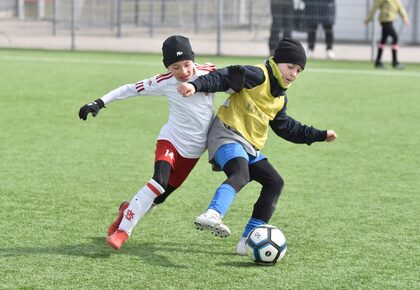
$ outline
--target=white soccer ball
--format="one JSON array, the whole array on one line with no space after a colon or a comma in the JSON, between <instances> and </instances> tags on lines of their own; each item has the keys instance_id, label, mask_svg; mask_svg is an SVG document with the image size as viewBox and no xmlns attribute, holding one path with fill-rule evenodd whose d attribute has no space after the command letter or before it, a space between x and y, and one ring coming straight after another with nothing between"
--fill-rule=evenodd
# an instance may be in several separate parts
<instances>
[{"instance_id":1,"label":"white soccer ball","mask_svg":"<svg viewBox=\"0 0 420 290\"><path fill-rule=\"evenodd\" d=\"M261 264L274 264L279 261L283 258L285 254L287 249L287 245L286 240L284 235L279 229L274 226L265 224L257 227L252 230L249 234L246 241L246 247L248 256L255 262Z\"/></svg>"}]
</instances>

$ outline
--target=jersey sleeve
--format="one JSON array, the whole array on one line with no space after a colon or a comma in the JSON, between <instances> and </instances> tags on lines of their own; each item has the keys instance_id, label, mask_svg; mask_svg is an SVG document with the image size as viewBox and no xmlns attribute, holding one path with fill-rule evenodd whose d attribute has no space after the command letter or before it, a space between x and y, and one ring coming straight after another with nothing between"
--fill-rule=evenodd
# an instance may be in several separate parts
<instances>
[{"instance_id":1,"label":"jersey sleeve","mask_svg":"<svg viewBox=\"0 0 420 290\"><path fill-rule=\"evenodd\" d=\"M201 76L195 80L191 82L195 87L197 92L223 92L231 90L230 73L230 68L234 66L229 66L209 72L208 74ZM253 66L241 66L244 70L245 77L244 82L244 87L251 88L264 82L265 77L263 72L260 68Z\"/></svg>"},{"instance_id":2,"label":"jersey sleeve","mask_svg":"<svg viewBox=\"0 0 420 290\"><path fill-rule=\"evenodd\" d=\"M405 8L401 2L402 1L398 1L398 13L399 13L401 17L405 18L408 17L408 14Z\"/></svg>"},{"instance_id":3,"label":"jersey sleeve","mask_svg":"<svg viewBox=\"0 0 420 290\"><path fill-rule=\"evenodd\" d=\"M375 0L375 1L373 5L369 11L368 16L367 14L367 19L368 21L372 21L376 11L379 7L382 1L383 0Z\"/></svg>"},{"instance_id":4,"label":"jersey sleeve","mask_svg":"<svg viewBox=\"0 0 420 290\"><path fill-rule=\"evenodd\" d=\"M323 130L319 130L311 126L303 125L298 121L287 115L286 110L286 104L282 110L278 113L272 121L270 121L270 126L275 133L279 136L288 141L299 144L305 144L309 145L315 142L325 141L327 135L327 131Z\"/></svg>"},{"instance_id":5,"label":"jersey sleeve","mask_svg":"<svg viewBox=\"0 0 420 290\"><path fill-rule=\"evenodd\" d=\"M168 73L157 75L149 79L145 79L132 84L127 84L119 87L115 89L101 97L102 101L106 104L115 101L133 97L138 96L157 96L164 95L163 87L161 83L162 81L170 78L173 74Z\"/></svg>"}]
</instances>

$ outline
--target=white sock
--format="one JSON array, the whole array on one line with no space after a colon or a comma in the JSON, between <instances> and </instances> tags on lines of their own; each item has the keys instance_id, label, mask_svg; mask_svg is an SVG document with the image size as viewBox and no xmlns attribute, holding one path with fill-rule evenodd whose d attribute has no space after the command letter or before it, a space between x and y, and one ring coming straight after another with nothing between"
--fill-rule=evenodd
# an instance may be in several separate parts
<instances>
[{"instance_id":1,"label":"white sock","mask_svg":"<svg viewBox=\"0 0 420 290\"><path fill-rule=\"evenodd\" d=\"M131 235L131 232L136 225L139 220L143 217L153 203L154 199L158 196L164 193L165 190L155 180L151 179L144 187L140 189L138 193L133 198L128 207L124 212L123 218L119 226L119 229L124 231Z\"/></svg>"},{"instance_id":2,"label":"white sock","mask_svg":"<svg viewBox=\"0 0 420 290\"><path fill-rule=\"evenodd\" d=\"M222 217L220 214L220 213L213 209L209 209L206 211L206 215L207 214L211 216L214 216L221 219Z\"/></svg>"}]
</instances>

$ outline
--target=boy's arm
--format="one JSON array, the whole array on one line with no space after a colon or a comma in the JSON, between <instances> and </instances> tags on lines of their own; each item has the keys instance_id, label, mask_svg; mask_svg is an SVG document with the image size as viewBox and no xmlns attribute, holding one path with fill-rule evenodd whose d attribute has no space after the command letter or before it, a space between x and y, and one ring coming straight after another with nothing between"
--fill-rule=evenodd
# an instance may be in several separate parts
<instances>
[{"instance_id":1,"label":"boy's arm","mask_svg":"<svg viewBox=\"0 0 420 290\"><path fill-rule=\"evenodd\" d=\"M106 105L111 102L128 98L136 96L147 96L162 95L163 93L160 86L159 87L157 79L164 79L170 76L169 74L164 74L162 75L157 75L152 78L139 81L133 84L127 84L119 87L111 91L100 98L85 105L80 108L79 113L79 118L85 120L90 112L94 118L99 112Z\"/></svg>"},{"instance_id":2,"label":"boy's arm","mask_svg":"<svg viewBox=\"0 0 420 290\"><path fill-rule=\"evenodd\" d=\"M404 23L408 26L410 25L410 21L408 15L408 14L405 8L401 2L402 1L398 1L398 12L403 19Z\"/></svg>"},{"instance_id":3,"label":"boy's arm","mask_svg":"<svg viewBox=\"0 0 420 290\"><path fill-rule=\"evenodd\" d=\"M137 95L136 84L128 84L119 87L106 94L100 98L85 105L80 108L79 113L79 118L85 120L86 120L89 113L91 113L93 117L97 117L96 116L102 108L105 108L105 105L113 101L123 99Z\"/></svg>"},{"instance_id":4,"label":"boy's arm","mask_svg":"<svg viewBox=\"0 0 420 290\"><path fill-rule=\"evenodd\" d=\"M229 90L231 87L232 82L229 80L232 72L240 75L233 77L238 79L243 82L237 85L237 89L242 89L243 85L244 75L244 71L241 66L230 66L213 71L206 75L201 76L195 80L190 82L195 88L195 92L207 92L211 93L216 92L221 92Z\"/></svg>"},{"instance_id":5,"label":"boy's arm","mask_svg":"<svg viewBox=\"0 0 420 290\"><path fill-rule=\"evenodd\" d=\"M271 122L270 120L270 126L277 135L288 141L295 143L301 144L305 144L305 143L309 145L315 142L326 141L330 138L332 133L325 130L319 130L311 126L302 125L300 122L294 119L286 114L286 107L284 107L275 117Z\"/></svg>"},{"instance_id":6,"label":"boy's arm","mask_svg":"<svg viewBox=\"0 0 420 290\"><path fill-rule=\"evenodd\" d=\"M196 92L207 92L211 93L218 92L224 92L230 90L230 89L238 92L245 87L249 88L262 83L264 80L264 74L260 68L253 66L247 66L235 65L215 70L205 75L199 77L195 80L187 83L183 83L178 86L178 91L185 96L190 96Z\"/></svg>"},{"instance_id":7,"label":"boy's arm","mask_svg":"<svg viewBox=\"0 0 420 290\"><path fill-rule=\"evenodd\" d=\"M377 9L378 9L382 1L383 0L375 0L375 1L366 18L364 22L366 24L373 20L373 18Z\"/></svg>"}]
</instances>

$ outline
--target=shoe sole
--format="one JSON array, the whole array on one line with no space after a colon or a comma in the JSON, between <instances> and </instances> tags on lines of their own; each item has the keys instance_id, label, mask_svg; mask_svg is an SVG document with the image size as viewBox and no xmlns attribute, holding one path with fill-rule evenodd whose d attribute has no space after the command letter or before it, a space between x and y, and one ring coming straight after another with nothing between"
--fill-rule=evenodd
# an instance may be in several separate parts
<instances>
[{"instance_id":1,"label":"shoe sole","mask_svg":"<svg viewBox=\"0 0 420 290\"><path fill-rule=\"evenodd\" d=\"M118 247L112 243L107 239L106 240L107 244L111 247L116 251L118 252L120 248Z\"/></svg>"},{"instance_id":2,"label":"shoe sole","mask_svg":"<svg viewBox=\"0 0 420 290\"><path fill-rule=\"evenodd\" d=\"M224 238L229 236L230 235L230 231L228 227L227 226L223 224L219 224L211 225L205 224L195 221L194 223L196 227L197 230L204 230L209 231L214 235L217 237L219 237Z\"/></svg>"},{"instance_id":3,"label":"shoe sole","mask_svg":"<svg viewBox=\"0 0 420 290\"><path fill-rule=\"evenodd\" d=\"M246 256L247 254L247 252L235 251L235 254L241 256Z\"/></svg>"}]
</instances>

